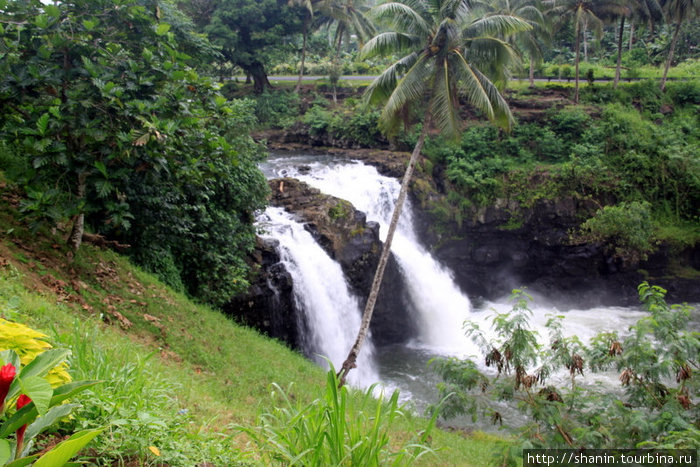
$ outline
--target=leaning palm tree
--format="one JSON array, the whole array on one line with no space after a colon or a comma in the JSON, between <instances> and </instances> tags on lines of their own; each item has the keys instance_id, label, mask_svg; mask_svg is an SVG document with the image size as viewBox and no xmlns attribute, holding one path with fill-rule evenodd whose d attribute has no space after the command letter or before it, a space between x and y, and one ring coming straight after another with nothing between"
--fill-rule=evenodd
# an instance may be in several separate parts
<instances>
[{"instance_id":1,"label":"leaning palm tree","mask_svg":"<svg viewBox=\"0 0 700 467\"><path fill-rule=\"evenodd\" d=\"M661 90L664 91L666 86L667 75L670 68L681 28L684 23L700 15L700 0L665 0L663 6L666 13L667 20L670 22L675 22L675 27L672 40L667 58L661 83Z\"/></svg>"},{"instance_id":2,"label":"leaning palm tree","mask_svg":"<svg viewBox=\"0 0 700 467\"><path fill-rule=\"evenodd\" d=\"M357 338L338 374L342 386L348 373L356 364L356 360L366 336L389 255L394 234L408 190L409 183L429 130L433 125L440 130L456 136L460 130L459 108L461 96L491 119L508 128L514 120L506 103L493 81L504 82L507 77L507 66L517 55L503 37L531 28L526 21L510 16L500 15L473 17L468 0L401 0L380 4L373 9L373 15L380 21L386 21L390 30L379 34L370 40L362 49L362 57L367 58L380 55L399 58L374 80L365 93L368 104L384 103L381 119L382 126L389 134L396 131L411 107L423 108L422 129L407 166L362 319Z\"/></svg>"}]
</instances>

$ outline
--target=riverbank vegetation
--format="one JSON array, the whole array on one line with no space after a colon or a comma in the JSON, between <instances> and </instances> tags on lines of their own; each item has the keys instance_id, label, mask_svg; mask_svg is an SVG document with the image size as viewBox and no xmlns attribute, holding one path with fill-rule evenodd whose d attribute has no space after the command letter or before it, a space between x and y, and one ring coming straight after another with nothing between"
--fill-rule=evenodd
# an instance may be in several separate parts
<instances>
[{"instance_id":1,"label":"riverbank vegetation","mask_svg":"<svg viewBox=\"0 0 700 467\"><path fill-rule=\"evenodd\" d=\"M549 2L478 2L417 2L447 22L470 15L466 29L450 36L469 41L468 70L480 69L478 83L494 83L487 100L504 91L517 119L509 133L476 121L490 110L459 107L458 92L441 92L430 113L422 101L426 87L411 86L392 109L407 124L390 137L379 124L381 108L366 106L357 87L343 88L341 74L386 74L370 88L377 91L405 76L419 54L431 60L443 49L458 57L466 48L416 45L416 37L438 40L426 28L393 36L396 53L420 46L388 69L400 55L379 57L388 50L387 25L376 22L376 2L252 0L80 0L60 2L0 0L0 232L0 317L42 330L54 347L72 350L67 362L74 380L100 381L77 395L72 415L35 438L35 452L52 447L72 433L96 434L81 456L100 465L245 465L311 456L305 463L351 463L359 445L372 462L402 461L444 465L484 462L504 442L484 435L462 436L438 430L389 398L384 404L352 390L318 389L324 373L290 350L232 322L214 309L248 288L251 252L255 244L254 213L265 206L268 187L258 167L266 148L251 136L254 130L304 127L307 134L343 146L411 148L423 134L425 142L415 193L438 220L437 229L461 224L477 210L504 198L529 207L541 199L570 196L595 204L571 240L605 242L622 258L636 262L663 241L679 250L697 245L700 183L698 160L698 4L673 0L619 3L614 11L601 2L561 2L571 9L586 3L588 22L553 20ZM41 376L32 375L34 406L8 399L6 417L54 406ZM271 71L325 75L323 83L274 91L266 74ZM405 8L395 5L381 7L390 26L424 25L425 17L391 24ZM8 461L20 438L15 429L0 442L0 460ZM478 33L492 35L496 58L512 58L491 63ZM447 79L444 89L468 90L466 73ZM450 126L457 138L442 137L433 132L429 122ZM297 438L288 429L316 429L325 436ZM512 75L566 82L508 83ZM378 54L362 61L361 48L369 43ZM251 77L251 86L229 79L240 72ZM358 411L376 410L376 420L359 417ZM21 364L8 352L0 366ZM426 126L409 126L429 113ZM367 426L375 427L371 438L361 438ZM308 444L329 442L326 452ZM650 78L639 82L621 83L617 79ZM99 250L108 246L126 255Z\"/></svg>"},{"instance_id":2,"label":"riverbank vegetation","mask_svg":"<svg viewBox=\"0 0 700 467\"><path fill-rule=\"evenodd\" d=\"M644 283L639 286L640 301L649 315L642 318L624 334L615 331L598 334L585 343L576 336L565 337L562 333L562 315L551 314L546 325L547 336L540 335L530 327L532 297L522 290L515 290L511 298L513 305L511 312L494 315L491 328L496 332L497 339L487 340L483 329L472 323L467 326L467 333L483 352L486 367L492 367L496 375L483 373L473 360L437 359L430 363L445 381L439 385L441 395L453 394L444 406L435 409L449 418L462 414L490 419L497 424L503 424L503 400L516 405L528 420L519 430L522 448L573 448L579 446L602 449L629 446L652 448L697 450L700 445L700 432L697 426L698 408L690 399L698 391L697 358L700 342L697 332L688 329L692 307L685 305L668 305L664 299L666 290ZM591 376L608 371L619 377L620 389L614 390L604 384L593 384ZM584 383L583 374L590 375Z\"/></svg>"}]
</instances>

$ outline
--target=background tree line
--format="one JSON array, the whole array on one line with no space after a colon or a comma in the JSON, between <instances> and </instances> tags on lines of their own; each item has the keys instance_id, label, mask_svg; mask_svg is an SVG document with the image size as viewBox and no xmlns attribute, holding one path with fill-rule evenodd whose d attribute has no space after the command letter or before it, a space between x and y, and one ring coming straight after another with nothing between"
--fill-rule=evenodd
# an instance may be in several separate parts
<instances>
[{"instance_id":1,"label":"background tree line","mask_svg":"<svg viewBox=\"0 0 700 467\"><path fill-rule=\"evenodd\" d=\"M69 256L79 249L85 227L130 245L131 256L174 286L215 305L246 286L245 254L254 246L254 212L263 206L267 188L256 166L264 151L249 136L256 119L251 101L227 99L219 81L239 68L251 77L256 93L270 86L266 74L274 67L292 61L301 78L307 54L328 61L326 71L333 81L357 59L362 46L371 42L373 53L365 53L366 71L385 71L395 78L407 70L392 65L423 31L401 5L444 13L458 3L469 10L469 38L478 68L495 84L489 99L498 99L496 91L523 61L529 64L531 77L541 61L593 60L596 53L620 66L663 40L666 64L696 55L698 2L690 0L543 1L531 0L381 2L354 0L199 0L177 3L173 0L111 0L56 2L0 0L0 169L24 190L21 211L34 226L63 228ZM446 112L434 112L431 121L447 128L456 124L452 103L440 100ZM407 106L393 105L404 121L429 115L421 103L407 114ZM398 27L404 35L395 45L383 40ZM487 44L500 44L490 59ZM387 94L382 85L373 89L374 95ZM463 86L466 75L456 78L455 87ZM594 54L590 36L598 37Z\"/></svg>"}]
</instances>

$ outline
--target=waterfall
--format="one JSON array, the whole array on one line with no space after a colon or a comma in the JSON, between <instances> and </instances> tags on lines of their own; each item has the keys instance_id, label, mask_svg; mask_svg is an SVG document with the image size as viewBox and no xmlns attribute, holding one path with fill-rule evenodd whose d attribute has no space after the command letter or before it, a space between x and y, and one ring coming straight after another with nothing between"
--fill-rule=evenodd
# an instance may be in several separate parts
<instances>
[{"instance_id":1,"label":"waterfall","mask_svg":"<svg viewBox=\"0 0 700 467\"><path fill-rule=\"evenodd\" d=\"M419 324L420 334L418 346L426 346L438 353L453 355L474 354L476 350L474 344L464 336L463 324L469 315L470 301L456 285L450 272L442 266L419 244L414 228L410 203L407 199L392 245L392 251L397 259L409 293L414 315ZM293 157L270 161L275 168L274 175L293 177L303 181L327 194L350 201L359 210L365 212L369 221L377 221L380 225L380 237L384 240L401 184L396 179L380 175L374 167L357 162L337 161L310 162L304 165L302 170L298 170L298 162Z\"/></svg>"},{"instance_id":2,"label":"waterfall","mask_svg":"<svg viewBox=\"0 0 700 467\"><path fill-rule=\"evenodd\" d=\"M318 245L309 232L287 212L280 208L268 207L258 220L259 225L263 230L263 235L276 239L279 243L278 251L282 262L294 279L294 297L298 309L303 312L304 323L299 323L303 331L302 335L304 351L322 366L326 364L324 357L329 359L336 368L340 367L353 344L360 326L361 312L357 298L352 295L345 280L341 267ZM378 375L375 369L371 339L367 339L358 359L358 368L349 374L349 384L356 386L365 387L378 381Z\"/></svg>"},{"instance_id":3,"label":"waterfall","mask_svg":"<svg viewBox=\"0 0 700 467\"><path fill-rule=\"evenodd\" d=\"M482 303L481 309L472 309L469 300L455 284L450 272L441 266L419 242L413 226L411 205L406 204L391 248L409 292L409 301L421 334L416 342L385 347L373 357L371 347L367 346L361 352L357 370L350 372L357 386L380 380L389 389L400 388L402 400L411 400L421 409L434 402L439 378L427 368L427 362L437 355L472 357L483 372L492 373L495 369L486 367L480 351L464 334L463 323L466 319L479 326L489 341L498 338L490 326L497 313L508 313L512 305L503 301ZM280 241L280 254L294 280L294 292L300 308L306 313L307 347L310 351L326 355L338 366L349 349L359 324L360 314L356 299L349 293L341 270L314 241L310 234L287 214L278 209L270 208L266 211L270 235ZM286 155L279 157L272 156L261 168L269 178L285 176L297 178L327 194L347 200L367 215L367 220L380 223L380 236L384 239L400 186L397 180L380 175L374 167L330 156ZM564 336L576 335L585 343L598 332L613 330L623 332L645 313L635 309L606 307L589 310L557 310L546 306L544 297L539 297L532 306L533 315L529 325L545 346L548 338L546 323L552 313L565 315ZM590 383L614 386L618 383L616 374L590 377ZM567 385L568 371L555 377ZM352 328L347 336L345 328Z\"/></svg>"}]
</instances>

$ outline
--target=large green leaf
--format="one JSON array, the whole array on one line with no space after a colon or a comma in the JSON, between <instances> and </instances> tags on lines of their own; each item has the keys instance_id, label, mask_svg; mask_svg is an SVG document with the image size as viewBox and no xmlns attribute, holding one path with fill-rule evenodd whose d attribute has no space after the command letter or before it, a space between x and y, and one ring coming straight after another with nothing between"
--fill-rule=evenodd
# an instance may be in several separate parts
<instances>
[{"instance_id":1,"label":"large green leaf","mask_svg":"<svg viewBox=\"0 0 700 467\"><path fill-rule=\"evenodd\" d=\"M34 403L39 414L41 415L45 414L48 409L51 398L53 394L53 390L49 382L43 378L38 376L32 376L32 377L20 379L20 384L23 393L27 395Z\"/></svg>"},{"instance_id":2,"label":"large green leaf","mask_svg":"<svg viewBox=\"0 0 700 467\"><path fill-rule=\"evenodd\" d=\"M67 440L63 441L36 461L33 467L52 467L64 465L94 438L104 430L95 428L94 430L86 430L76 433Z\"/></svg>"},{"instance_id":3,"label":"large green leaf","mask_svg":"<svg viewBox=\"0 0 700 467\"><path fill-rule=\"evenodd\" d=\"M37 121L37 128L40 135L43 136L45 135L48 128L49 119L50 117L48 113L44 113Z\"/></svg>"},{"instance_id":4,"label":"large green leaf","mask_svg":"<svg viewBox=\"0 0 700 467\"><path fill-rule=\"evenodd\" d=\"M20 391L20 384L19 380L27 379L34 376L44 377L48 372L66 359L71 352L66 349L50 349L40 354L20 371L19 377L14 380L7 395L8 400L18 395Z\"/></svg>"},{"instance_id":5,"label":"large green leaf","mask_svg":"<svg viewBox=\"0 0 700 467\"><path fill-rule=\"evenodd\" d=\"M34 403L30 403L18 411L0 426L0 438L5 437L14 432L20 427L25 424L31 423L38 415L38 413ZM49 404L49 408L55 406L61 403L65 400L86 389L98 383L97 381L80 381L67 384L56 388Z\"/></svg>"},{"instance_id":6,"label":"large green leaf","mask_svg":"<svg viewBox=\"0 0 700 467\"><path fill-rule=\"evenodd\" d=\"M38 458L38 454L34 455L21 458L7 464L5 467L24 467L31 464L32 462Z\"/></svg>"},{"instance_id":7,"label":"large green leaf","mask_svg":"<svg viewBox=\"0 0 700 467\"><path fill-rule=\"evenodd\" d=\"M169 31L171 27L170 24L165 23L161 23L157 25L156 30L156 34L160 35L164 35Z\"/></svg>"},{"instance_id":8,"label":"large green leaf","mask_svg":"<svg viewBox=\"0 0 700 467\"><path fill-rule=\"evenodd\" d=\"M11 447L9 441L5 439L0 439L0 465L4 465L10 459L11 455Z\"/></svg>"},{"instance_id":9,"label":"large green leaf","mask_svg":"<svg viewBox=\"0 0 700 467\"><path fill-rule=\"evenodd\" d=\"M73 409L80 406L79 404L62 404L51 408L45 415L38 418L30 425L28 427L25 433L25 442L27 442L51 426L57 421L69 415Z\"/></svg>"}]
</instances>

